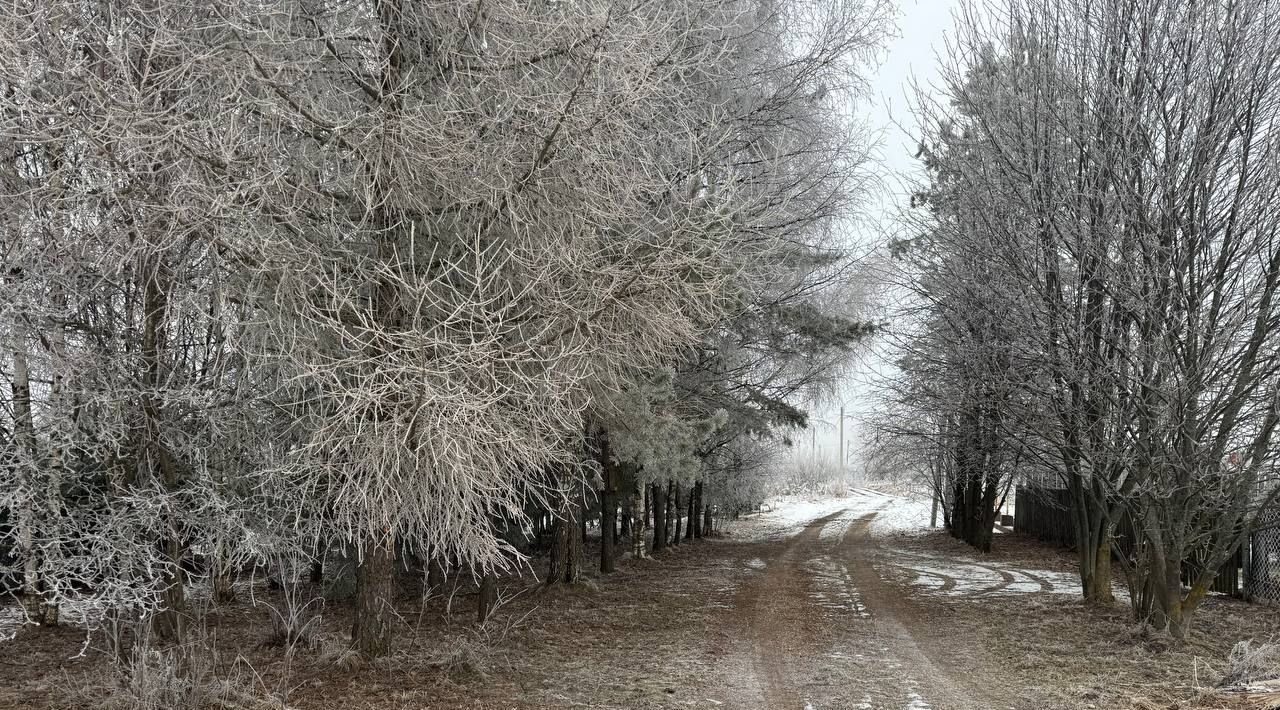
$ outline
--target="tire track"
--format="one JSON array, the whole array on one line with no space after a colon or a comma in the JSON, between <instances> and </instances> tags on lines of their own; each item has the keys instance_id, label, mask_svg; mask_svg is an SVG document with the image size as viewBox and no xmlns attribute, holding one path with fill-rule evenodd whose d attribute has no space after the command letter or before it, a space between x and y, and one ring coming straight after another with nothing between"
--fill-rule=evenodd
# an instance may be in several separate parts
<instances>
[{"instance_id":1,"label":"tire track","mask_svg":"<svg viewBox=\"0 0 1280 710\"><path fill-rule=\"evenodd\" d=\"M918 710L933 708L952 710L986 710L1001 705L993 699L984 698L978 689L968 687L949 669L946 658L933 659L925 649L931 648L931 630L921 622L898 589L880 577L875 567L882 553L869 529L874 513L850 528L842 552L859 590L877 620L877 632L874 639L868 639L882 649L879 661L893 669L892 677L881 682L896 681L897 706L887 703L880 707L906 707ZM935 573L940 578L949 577L944 573ZM952 589L958 580L950 579Z\"/></svg>"},{"instance_id":2,"label":"tire track","mask_svg":"<svg viewBox=\"0 0 1280 710\"><path fill-rule=\"evenodd\" d=\"M752 669L760 689L765 708L803 708L805 704L801 689L795 686L795 666L804 658L806 649L812 646L821 629L814 624L813 601L808 596L807 552L815 550L819 545L823 527L847 513L841 510L808 523L801 533L787 541L784 548L768 564L762 577L748 584L740 591L735 607L747 617L752 645Z\"/></svg>"},{"instance_id":3,"label":"tire track","mask_svg":"<svg viewBox=\"0 0 1280 710\"><path fill-rule=\"evenodd\" d=\"M872 500L872 511L864 503L813 519L791 538L762 544L744 551L742 582L724 619L737 643L723 653L722 662L732 669L721 692L724 707L770 710L833 710L840 707L880 710L973 710L1000 707L956 679L945 660L929 656L930 633L896 585L881 579L875 565L883 553L870 531L878 510L892 500ZM938 572L945 588L955 589L960 581ZM1001 586L1018 581L1016 575L1001 575Z\"/></svg>"}]
</instances>

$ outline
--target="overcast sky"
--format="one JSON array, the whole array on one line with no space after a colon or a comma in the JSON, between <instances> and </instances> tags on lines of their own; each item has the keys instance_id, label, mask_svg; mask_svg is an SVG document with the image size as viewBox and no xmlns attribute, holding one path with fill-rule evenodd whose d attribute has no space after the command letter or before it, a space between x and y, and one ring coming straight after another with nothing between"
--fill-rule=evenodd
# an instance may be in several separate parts
<instances>
[{"instance_id":1,"label":"overcast sky","mask_svg":"<svg viewBox=\"0 0 1280 710\"><path fill-rule=\"evenodd\" d=\"M914 120L911 114L913 83L925 88L937 83L939 76L939 58L945 49L945 38L954 25L954 11L960 6L960 0L899 0L898 35L890 42L882 64L876 72L871 86L870 125L883 127L884 132L880 152L883 176L889 185L891 194L901 194L899 190L902 178L918 174L918 165L913 156L917 150L916 137L907 131L914 130Z\"/></svg>"},{"instance_id":2,"label":"overcast sky","mask_svg":"<svg viewBox=\"0 0 1280 710\"><path fill-rule=\"evenodd\" d=\"M906 185L923 175L915 158L917 143L911 109L914 85L926 88L937 83L939 78L939 58L945 49L945 41L954 24L954 13L962 0L898 0L898 34L889 43L871 82L869 102L858 108L858 114L866 117L867 126L882 132L877 159L883 190L872 215L860 231L867 244L883 245L896 229L895 212L908 193ZM839 436L836 425L841 401L818 409L815 431L805 431L795 451L796 456L809 457L816 446L818 454L832 460L837 458ZM871 403L865 395L867 372L862 372L849 383L843 402L847 415L854 416L867 411ZM845 437L855 453L862 444L857 421L846 419ZM873 357L864 367L877 370L884 366Z\"/></svg>"}]
</instances>

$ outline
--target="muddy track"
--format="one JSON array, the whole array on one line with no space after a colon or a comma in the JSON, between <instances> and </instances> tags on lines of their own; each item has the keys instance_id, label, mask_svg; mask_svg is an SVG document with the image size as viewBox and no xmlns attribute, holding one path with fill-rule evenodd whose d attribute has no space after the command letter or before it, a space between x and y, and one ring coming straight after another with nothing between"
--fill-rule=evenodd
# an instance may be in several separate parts
<instances>
[{"instance_id":1,"label":"muddy track","mask_svg":"<svg viewBox=\"0 0 1280 710\"><path fill-rule=\"evenodd\" d=\"M854 519L852 511L844 510L810 521L797 536L752 550L759 555L744 566L749 569L734 599L732 612L741 646L727 661L737 664L726 695L728 707L808 710L853 709L963 710L994 707L954 679L944 659L934 659L923 649L930 646L929 628L912 619L915 612L904 599L900 588L881 579L875 565L885 562L869 528L875 511Z\"/></svg>"},{"instance_id":2,"label":"muddy track","mask_svg":"<svg viewBox=\"0 0 1280 710\"><path fill-rule=\"evenodd\" d=\"M871 534L870 523L874 514L857 522L850 530L841 552L847 559L853 582L860 589L868 607L878 618L876 641L883 654L880 660L895 670L894 676L900 685L898 692L909 699L905 707L916 709L978 710L999 707L978 688L969 687L959 672L951 668L947 658L937 652L933 633L899 588L885 582L876 567L891 564L890 555L885 555ZM944 588L953 588L957 581L939 573L933 573L944 580ZM1005 584L1012 581L1012 575L1008 575ZM870 707L894 707L887 704Z\"/></svg>"},{"instance_id":3,"label":"muddy track","mask_svg":"<svg viewBox=\"0 0 1280 710\"><path fill-rule=\"evenodd\" d=\"M843 510L810 522L800 534L785 541L780 549L766 558L763 573L743 586L735 601L735 607L746 625L745 631L751 642L751 667L755 682L747 684L758 687L760 707L775 708L803 708L806 702L794 681L796 672L807 659L823 628L818 622L822 613L816 613L809 593L811 572L805 567L810 555L819 552L821 530L830 522L839 518Z\"/></svg>"}]
</instances>

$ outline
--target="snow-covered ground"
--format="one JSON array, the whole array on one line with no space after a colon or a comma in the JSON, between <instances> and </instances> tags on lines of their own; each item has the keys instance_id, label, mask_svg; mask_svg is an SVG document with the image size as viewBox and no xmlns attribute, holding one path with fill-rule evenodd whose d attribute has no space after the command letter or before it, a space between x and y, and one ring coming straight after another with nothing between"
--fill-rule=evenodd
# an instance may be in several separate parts
<instances>
[{"instance_id":1,"label":"snow-covered ground","mask_svg":"<svg viewBox=\"0 0 1280 710\"><path fill-rule=\"evenodd\" d=\"M884 501L871 525L873 535L922 533L928 529L931 515L931 503L927 500L893 496L872 491L868 493L882 497Z\"/></svg>"},{"instance_id":2,"label":"snow-covered ground","mask_svg":"<svg viewBox=\"0 0 1280 710\"><path fill-rule=\"evenodd\" d=\"M22 626L26 623L27 619L21 608L15 605L8 605L6 606L0 606L0 643L13 639Z\"/></svg>"},{"instance_id":3,"label":"snow-covered ground","mask_svg":"<svg viewBox=\"0 0 1280 710\"><path fill-rule=\"evenodd\" d=\"M102 606L85 602L72 601L60 604L58 610L58 620L60 625L84 629L93 629L100 625L105 614ZM2 598L6 603L0 606L0 643L12 640L24 625L36 623L29 619L21 607L10 598Z\"/></svg>"},{"instance_id":4,"label":"snow-covered ground","mask_svg":"<svg viewBox=\"0 0 1280 710\"><path fill-rule=\"evenodd\" d=\"M844 497L809 498L798 496L779 496L766 501L763 512L750 515L730 524L729 531L734 538L748 540L773 540L784 539L799 533L812 521L838 513L839 517L829 522L821 532L823 538L842 537L853 521L873 513L872 528L877 533L923 531L928 526L930 511L929 502L889 494L866 488L854 488Z\"/></svg>"},{"instance_id":5,"label":"snow-covered ground","mask_svg":"<svg viewBox=\"0 0 1280 710\"><path fill-rule=\"evenodd\" d=\"M903 571L915 575L910 584L925 592L959 597L1040 593L1073 596L1079 595L1079 580L1075 575L1051 570L1014 567L998 561L980 561L897 551L894 565Z\"/></svg>"},{"instance_id":6,"label":"snow-covered ground","mask_svg":"<svg viewBox=\"0 0 1280 710\"><path fill-rule=\"evenodd\" d=\"M841 511L848 507L848 499L834 498L817 498L813 499L796 496L781 496L769 500L765 503L762 512L748 515L729 524L728 530L732 538L751 541L782 540L798 534L812 521Z\"/></svg>"},{"instance_id":7,"label":"snow-covered ground","mask_svg":"<svg viewBox=\"0 0 1280 710\"><path fill-rule=\"evenodd\" d=\"M842 543L853 523L871 514L870 527L873 536L891 542L892 538L925 533L929 528L932 507L930 500L904 497L858 487L844 497L813 499L797 497L780 497L769 501L764 512L746 517L729 527L732 537L748 540L782 540L797 534L815 520L831 517L818 533L821 540ZM894 549L892 553L881 558L877 564L884 576L904 580L923 593L960 597L1043 593L1070 596L1079 595L1079 581L1074 574L1027 566L1017 567L1003 562L970 556L958 557Z\"/></svg>"}]
</instances>

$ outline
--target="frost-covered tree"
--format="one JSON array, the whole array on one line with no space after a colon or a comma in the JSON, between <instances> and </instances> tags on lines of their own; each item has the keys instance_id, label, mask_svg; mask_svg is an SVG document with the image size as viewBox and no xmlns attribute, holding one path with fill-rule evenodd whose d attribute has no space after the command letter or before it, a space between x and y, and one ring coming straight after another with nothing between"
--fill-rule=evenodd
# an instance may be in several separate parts
<instances>
[{"instance_id":1,"label":"frost-covered tree","mask_svg":"<svg viewBox=\"0 0 1280 710\"><path fill-rule=\"evenodd\" d=\"M220 577L248 556L346 542L359 554L354 644L366 656L386 653L392 638L392 569L397 550L454 559L483 575L519 556L500 528L520 529L531 501L571 511L591 473L580 457L603 403L682 363L711 332L759 301L761 283L798 284L795 264L848 206L855 153L834 99L884 29L880 3L847 1L816 6L750 1L520 3L284 0L207 2L14 2L0 9L0 141L5 147L4 303L0 308L10 387L1 507L13 523L3 533L29 594L50 605L88 588L98 607L154 618L170 637L180 634L188 563L198 556Z\"/></svg>"},{"instance_id":2,"label":"frost-covered tree","mask_svg":"<svg viewBox=\"0 0 1280 710\"><path fill-rule=\"evenodd\" d=\"M980 279L958 274L947 281L951 290L970 288L978 295L964 302L965 317L994 317L1009 334L1002 346L1009 358L1012 408L1004 430L1005 445L1056 471L1071 497L1085 594L1091 601L1109 602L1112 552L1127 571L1136 615L1180 637L1219 567L1238 547L1261 508L1273 502L1278 491L1272 442L1279 371L1267 356L1276 340L1277 220L1270 202L1280 182L1280 154L1270 126L1280 114L1273 33L1280 7L1270 2L1211 5L1187 2L1139 4L1103 0L1009 2L988 23L966 14L947 88L949 105L927 113L927 150L934 181L927 202L935 226L924 239L948 259L983 265ZM964 367L949 366L942 372L955 383L974 383ZM1120 513L1133 520L1132 532L1118 538ZM962 343L954 336L939 344L947 349ZM927 313L940 315L940 304L929 303Z\"/></svg>"}]
</instances>

